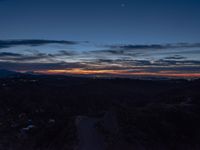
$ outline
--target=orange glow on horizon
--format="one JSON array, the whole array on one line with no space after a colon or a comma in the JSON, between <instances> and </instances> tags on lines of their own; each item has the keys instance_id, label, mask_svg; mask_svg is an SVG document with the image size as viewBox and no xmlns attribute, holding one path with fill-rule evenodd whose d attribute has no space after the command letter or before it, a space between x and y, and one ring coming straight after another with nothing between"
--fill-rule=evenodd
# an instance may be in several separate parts
<instances>
[{"instance_id":1,"label":"orange glow on horizon","mask_svg":"<svg viewBox=\"0 0 200 150\"><path fill-rule=\"evenodd\" d=\"M200 73L185 73L173 71L169 71L151 72L147 72L143 71L139 72L130 72L126 70L86 70L79 68L72 68L74 69L60 70L50 70L38 71L34 71L37 73L48 74L57 75L61 74L60 75L64 74L71 75L111 75L134 76L153 76L170 77L180 77L185 78L183 77L190 78L200 78Z\"/></svg>"},{"instance_id":2,"label":"orange glow on horizon","mask_svg":"<svg viewBox=\"0 0 200 150\"><path fill-rule=\"evenodd\" d=\"M123 74L127 74L127 71L119 70L85 70L77 68L76 69L62 70L53 70L39 71L35 71L39 73L50 74L70 74L83 75L98 74L113 74L118 75Z\"/></svg>"}]
</instances>

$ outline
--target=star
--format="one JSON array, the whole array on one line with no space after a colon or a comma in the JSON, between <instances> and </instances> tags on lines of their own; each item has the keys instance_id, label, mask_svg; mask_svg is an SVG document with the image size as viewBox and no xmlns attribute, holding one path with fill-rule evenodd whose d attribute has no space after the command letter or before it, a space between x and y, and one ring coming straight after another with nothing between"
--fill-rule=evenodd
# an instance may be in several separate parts
<instances>
[{"instance_id":1,"label":"star","mask_svg":"<svg viewBox=\"0 0 200 150\"><path fill-rule=\"evenodd\" d=\"M125 7L126 6L123 2L121 5L121 7Z\"/></svg>"}]
</instances>

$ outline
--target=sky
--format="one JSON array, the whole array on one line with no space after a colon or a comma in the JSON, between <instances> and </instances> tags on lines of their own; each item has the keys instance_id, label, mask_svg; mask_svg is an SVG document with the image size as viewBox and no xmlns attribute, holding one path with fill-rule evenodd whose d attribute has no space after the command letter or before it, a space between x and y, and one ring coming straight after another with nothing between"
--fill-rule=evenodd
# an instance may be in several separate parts
<instances>
[{"instance_id":1,"label":"sky","mask_svg":"<svg viewBox=\"0 0 200 150\"><path fill-rule=\"evenodd\" d=\"M200 77L200 1L196 0L0 0L0 69L6 69L24 72L32 71L40 73L53 74L82 74L86 75L91 74L100 75L149 76Z\"/></svg>"}]
</instances>

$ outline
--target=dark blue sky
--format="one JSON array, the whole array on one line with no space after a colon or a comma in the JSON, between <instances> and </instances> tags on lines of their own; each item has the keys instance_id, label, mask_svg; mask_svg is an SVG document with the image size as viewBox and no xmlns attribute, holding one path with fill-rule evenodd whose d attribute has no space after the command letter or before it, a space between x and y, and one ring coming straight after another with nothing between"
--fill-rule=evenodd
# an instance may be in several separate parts
<instances>
[{"instance_id":1,"label":"dark blue sky","mask_svg":"<svg viewBox=\"0 0 200 150\"><path fill-rule=\"evenodd\" d=\"M200 1L196 0L0 0L0 40L9 39L44 39L65 40L86 41L90 41L98 43L122 43L120 44L128 43L141 44L164 43L191 42L199 42L200 36Z\"/></svg>"}]
</instances>

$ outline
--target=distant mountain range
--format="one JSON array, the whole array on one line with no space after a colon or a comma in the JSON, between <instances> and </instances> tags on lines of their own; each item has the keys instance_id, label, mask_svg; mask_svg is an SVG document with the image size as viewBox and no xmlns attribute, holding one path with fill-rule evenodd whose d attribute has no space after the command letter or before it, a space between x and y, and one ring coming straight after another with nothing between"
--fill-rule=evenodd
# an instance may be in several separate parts
<instances>
[{"instance_id":1,"label":"distant mountain range","mask_svg":"<svg viewBox=\"0 0 200 150\"><path fill-rule=\"evenodd\" d=\"M6 70L4 69L0 69L0 78L13 77L20 75L21 75L21 73L13 71Z\"/></svg>"}]
</instances>

